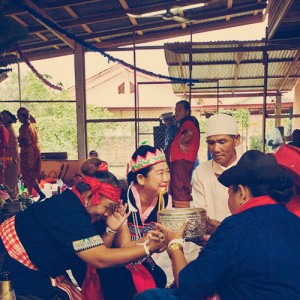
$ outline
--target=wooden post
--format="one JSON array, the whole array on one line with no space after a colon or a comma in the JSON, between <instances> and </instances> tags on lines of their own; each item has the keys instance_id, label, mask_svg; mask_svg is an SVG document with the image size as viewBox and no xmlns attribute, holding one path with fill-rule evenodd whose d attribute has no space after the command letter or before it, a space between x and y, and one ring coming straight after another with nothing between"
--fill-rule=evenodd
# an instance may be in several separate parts
<instances>
[{"instance_id":1,"label":"wooden post","mask_svg":"<svg viewBox=\"0 0 300 300\"><path fill-rule=\"evenodd\" d=\"M277 116L281 115L281 93L280 95L276 95L275 111L275 115ZM276 118L275 121L275 127L277 127L281 126L281 118Z\"/></svg>"},{"instance_id":2,"label":"wooden post","mask_svg":"<svg viewBox=\"0 0 300 300\"><path fill-rule=\"evenodd\" d=\"M293 114L300 114L300 81L299 79L295 87L294 96ZM298 129L300 129L300 118L298 117L299 118L294 117L292 121L292 128L293 130Z\"/></svg>"},{"instance_id":3,"label":"wooden post","mask_svg":"<svg viewBox=\"0 0 300 300\"><path fill-rule=\"evenodd\" d=\"M76 102L77 126L77 139L78 155L78 159L87 159L87 139L86 116L86 96L85 73L85 65L84 48L82 45L76 44L76 47L74 55L75 80Z\"/></svg>"}]
</instances>

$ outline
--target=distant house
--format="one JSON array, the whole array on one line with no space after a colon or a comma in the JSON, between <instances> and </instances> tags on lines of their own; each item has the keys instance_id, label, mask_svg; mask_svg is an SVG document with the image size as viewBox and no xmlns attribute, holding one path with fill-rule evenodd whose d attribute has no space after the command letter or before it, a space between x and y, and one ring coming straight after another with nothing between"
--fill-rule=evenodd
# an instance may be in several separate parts
<instances>
[{"instance_id":1,"label":"distant house","mask_svg":"<svg viewBox=\"0 0 300 300\"><path fill-rule=\"evenodd\" d=\"M135 101L134 80L135 75L133 70L118 63L107 69L91 77L86 80L86 95L87 103L106 108L114 114L114 118L132 118L134 114ZM150 117L152 118L159 117L161 113L174 110L176 102L180 100L174 93L171 85L167 80L150 76L136 71L137 92L135 100L139 103L140 117ZM221 98L217 104L217 99L192 99L192 109L199 114L215 113L218 105L218 109L248 109L251 114L261 115L263 102L262 97L236 98ZM293 100L282 95L282 109L286 114L293 106ZM274 113L275 105L275 101L272 97L268 97L267 102L267 109L269 113ZM75 99L75 85L69 88L72 99Z\"/></svg>"},{"instance_id":2,"label":"distant house","mask_svg":"<svg viewBox=\"0 0 300 300\"><path fill-rule=\"evenodd\" d=\"M137 101L139 108L139 118L144 118L152 120L147 127L143 122L139 133L140 141L145 140L155 144L155 140L163 140L162 133L155 137L155 132L160 123L153 120L158 119L162 113L173 112L176 102L180 100L174 93L171 85L167 80L150 76L139 72L135 74L133 70L120 64L114 64L113 66L91 77L86 80L86 94L87 104L106 108L109 112L113 114L112 118L115 122L122 119L129 119L133 120L135 116L135 101ZM242 152L249 149L251 137L261 136L262 128L262 121L263 101L262 97L235 98L233 94L232 98L220 98L217 104L217 99L211 98L197 99L192 97L192 114L204 121L206 117L217 112L217 110L228 110L247 109L250 113L249 128L244 128L240 125L240 130L243 140L241 147ZM124 167L122 164L127 161L134 150L134 137L131 129L126 131L126 125L122 122L121 129L112 132L108 132L102 141L93 141L95 144L88 146L100 151L102 157L112 165L122 165L121 169L124 174ZM293 100L283 96L282 99L282 111L286 114L293 108ZM270 115L275 113L275 99L268 97L267 102L267 111ZM206 157L206 153L205 135L203 133L199 156L203 161ZM72 98L75 99L75 88L74 86L69 89ZM274 126L274 118L268 124L267 131ZM135 92L134 79L136 75L137 92L135 97ZM111 151L111 149L123 149L122 153ZM205 128L201 128L203 132Z\"/></svg>"},{"instance_id":3,"label":"distant house","mask_svg":"<svg viewBox=\"0 0 300 300\"><path fill-rule=\"evenodd\" d=\"M114 114L114 118L134 118L135 98L135 92L134 79L135 75L133 70L120 64L115 64L115 65L91 77L86 80L86 95L87 103L106 108ZM179 99L174 95L171 84L167 80L150 76L136 71L137 92L136 97L139 104L140 117L157 118L161 115L162 112L173 111L175 104ZM72 98L75 99L75 88L74 86L69 89Z\"/></svg>"}]
</instances>

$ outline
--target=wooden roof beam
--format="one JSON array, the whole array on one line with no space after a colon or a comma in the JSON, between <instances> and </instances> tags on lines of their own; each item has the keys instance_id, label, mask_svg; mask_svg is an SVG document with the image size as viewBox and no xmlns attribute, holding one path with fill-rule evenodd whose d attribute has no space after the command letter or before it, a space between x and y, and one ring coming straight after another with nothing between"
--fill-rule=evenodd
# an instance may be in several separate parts
<instances>
[{"instance_id":1,"label":"wooden roof beam","mask_svg":"<svg viewBox=\"0 0 300 300\"><path fill-rule=\"evenodd\" d=\"M233 4L233 0L228 0L227 3L227 10L231 10ZM226 15L226 21L230 21L230 15Z\"/></svg>"},{"instance_id":2,"label":"wooden roof beam","mask_svg":"<svg viewBox=\"0 0 300 300\"><path fill-rule=\"evenodd\" d=\"M182 59L181 55L176 55L177 60L179 65L180 78L185 78L182 65L181 66ZM180 85L181 90L184 94L184 97L187 98L187 88L186 84L182 83Z\"/></svg>"},{"instance_id":3,"label":"wooden roof beam","mask_svg":"<svg viewBox=\"0 0 300 300\"><path fill-rule=\"evenodd\" d=\"M35 19L49 30L66 44L70 47L70 48L75 49L75 42L64 35L55 31L49 26L40 20L36 18ZM40 14L45 18L50 20L53 22L54 22L49 16L34 3L30 0L25 0L26 5L31 8L38 12ZM34 17L33 15L32 17Z\"/></svg>"},{"instance_id":4,"label":"wooden roof beam","mask_svg":"<svg viewBox=\"0 0 300 300\"><path fill-rule=\"evenodd\" d=\"M47 9L51 9L60 8L66 6L72 5L73 6L79 5L83 5L95 2L101 2L104 0L64 0L62 1L61 1L53 3L49 3L49 1L39 1L39 8L43 10ZM17 15L22 15L27 13L28 12L19 6L16 7L17 11L7 13L6 15L8 16Z\"/></svg>"},{"instance_id":5,"label":"wooden roof beam","mask_svg":"<svg viewBox=\"0 0 300 300\"><path fill-rule=\"evenodd\" d=\"M64 6L64 9L75 19L77 19L79 17L75 12L70 6ZM81 24L81 26L87 33L91 33L93 32L90 27L86 24ZM98 38L95 38L96 42L100 42L102 41Z\"/></svg>"},{"instance_id":6,"label":"wooden roof beam","mask_svg":"<svg viewBox=\"0 0 300 300\"><path fill-rule=\"evenodd\" d=\"M278 91L281 91L283 87L284 87L286 83L289 79L291 74L296 68L297 66L299 69L298 59L299 61L300 54L300 50L298 50L296 55L287 72L278 89Z\"/></svg>"},{"instance_id":7,"label":"wooden roof beam","mask_svg":"<svg viewBox=\"0 0 300 300\"><path fill-rule=\"evenodd\" d=\"M119 0L119 1L121 5L125 11L125 12L130 11L130 9L126 1L127 0ZM138 24L135 18L131 17L132 16L127 16L130 20L132 24L132 25L137 26ZM143 32L140 30L139 30L135 32L139 35L143 35Z\"/></svg>"},{"instance_id":8,"label":"wooden roof beam","mask_svg":"<svg viewBox=\"0 0 300 300\"><path fill-rule=\"evenodd\" d=\"M193 24L193 34L204 32L207 32L213 30L223 29L232 27L252 24L256 23L261 22L261 16L250 16L248 17L244 17L241 19L235 19L228 22L224 21L212 22L208 24ZM169 38L181 36L189 34L186 30L176 28L168 31L163 31L156 27L154 33L150 31L146 35L145 31L143 36L138 36L135 41L137 43L143 43L157 41L157 40ZM102 49L118 47L126 46L132 44L132 38L124 37L120 37L117 39L109 41L106 41L102 35L103 41L100 45L95 44L94 46Z\"/></svg>"},{"instance_id":9,"label":"wooden roof beam","mask_svg":"<svg viewBox=\"0 0 300 300\"><path fill-rule=\"evenodd\" d=\"M245 5L237 7L233 7L230 11L218 10L211 11L204 14L199 14L190 17L193 19L197 19L199 22L204 23L211 20L215 18L224 18L228 15L232 16L244 13L255 10L255 9L261 11L267 6L264 2L259 4L251 5ZM128 18L128 16L123 12L116 12L100 15L92 15L88 17L78 17L80 18L64 21L58 21L59 27L66 28L74 26L79 26L83 24L89 24L105 22L109 22L117 19ZM159 21L155 22L148 23L148 28L159 27L167 26L165 21ZM28 29L29 33L35 33L36 31L40 32L46 29L41 26L30 26ZM144 25L136 25L138 30L143 30ZM173 24L180 25L180 24L176 22L170 23L169 21L169 25ZM233 21L232 19L229 23Z\"/></svg>"},{"instance_id":10,"label":"wooden roof beam","mask_svg":"<svg viewBox=\"0 0 300 300\"><path fill-rule=\"evenodd\" d=\"M21 19L21 18L15 15L11 16L13 19L23 26L23 27L28 28L28 24ZM34 34L37 35L40 39L44 41L48 41L48 39L41 33L38 32ZM59 49L57 46L54 46L54 48Z\"/></svg>"},{"instance_id":11,"label":"wooden roof beam","mask_svg":"<svg viewBox=\"0 0 300 300\"><path fill-rule=\"evenodd\" d=\"M117 36L117 32L121 35L120 31L109 31L104 33L94 33L90 34L78 35L78 39L79 38L86 41L92 40L98 37L102 39L102 43L98 44L99 43L93 44L94 46L105 50L105 48L111 48L132 45L132 28L124 28L122 31L122 35L125 35L126 37ZM210 23L206 25L203 24L199 25L193 25L193 33L204 32L224 28L228 28L234 26L238 26L242 23L247 24L251 23L260 22L260 18L257 16L249 16L251 17L246 17L241 20L232 20L229 22L221 21L223 22ZM154 33L148 32L142 36L136 36L136 43L142 43L154 41L161 39L185 35L190 33L185 30L180 29L182 28L175 27L166 32L157 29ZM23 43L22 49L30 50L57 45L58 46L62 44L60 40L55 40L42 43L38 43L27 45ZM227 51L216 48L219 49L215 52L232 52L232 48ZM117 37L112 40L112 32ZM197 53L199 49L193 49L193 53ZM207 49L206 53L210 53L210 49ZM260 47L258 51L262 51ZM182 51L183 55L186 52ZM177 23L176 26L181 25Z\"/></svg>"},{"instance_id":12,"label":"wooden roof beam","mask_svg":"<svg viewBox=\"0 0 300 300\"><path fill-rule=\"evenodd\" d=\"M258 11L259 10L254 10L253 13L253 15L257 15ZM257 0L257 3L261 3L261 0Z\"/></svg>"},{"instance_id":13,"label":"wooden roof beam","mask_svg":"<svg viewBox=\"0 0 300 300\"><path fill-rule=\"evenodd\" d=\"M244 52L239 52L237 53L236 54L236 62L234 70L233 78L234 78L232 82L232 86L236 86L236 84L238 80L240 69L240 63L244 55ZM234 92L234 87L232 90L233 94Z\"/></svg>"}]
</instances>

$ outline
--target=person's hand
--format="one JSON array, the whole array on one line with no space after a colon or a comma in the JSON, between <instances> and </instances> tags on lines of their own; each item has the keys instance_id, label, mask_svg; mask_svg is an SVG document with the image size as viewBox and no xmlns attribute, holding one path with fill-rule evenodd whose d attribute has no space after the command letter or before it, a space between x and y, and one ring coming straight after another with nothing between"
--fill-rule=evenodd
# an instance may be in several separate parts
<instances>
[{"instance_id":1,"label":"person's hand","mask_svg":"<svg viewBox=\"0 0 300 300\"><path fill-rule=\"evenodd\" d=\"M148 232L145 238L145 241L148 246L151 250L152 254L154 252L160 252L164 251L167 247L168 244L167 244L166 240L165 235L163 232L155 230L155 231L153 230Z\"/></svg>"},{"instance_id":2,"label":"person's hand","mask_svg":"<svg viewBox=\"0 0 300 300\"><path fill-rule=\"evenodd\" d=\"M131 212L126 213L127 205L128 204L123 205L121 202L116 208L115 211L108 216L106 218L106 224L110 229L114 231L118 231L130 214Z\"/></svg>"},{"instance_id":3,"label":"person's hand","mask_svg":"<svg viewBox=\"0 0 300 300\"><path fill-rule=\"evenodd\" d=\"M143 238L143 242L146 242L144 243L149 244L151 240L158 241L161 243L162 243L162 247L156 251L154 252L160 252L158 253L165 251L167 247L166 239L165 235L162 231L158 230L152 230L147 233L147 235Z\"/></svg>"},{"instance_id":4,"label":"person's hand","mask_svg":"<svg viewBox=\"0 0 300 300\"><path fill-rule=\"evenodd\" d=\"M205 235L203 236L198 240L193 241L196 243L194 244L197 244L199 246L205 247L207 243L208 239L209 241L210 235Z\"/></svg>"},{"instance_id":5,"label":"person's hand","mask_svg":"<svg viewBox=\"0 0 300 300\"><path fill-rule=\"evenodd\" d=\"M172 231L171 229L164 225L157 223L157 227L165 236L167 246L168 245L170 241L174 239L178 239L183 238L185 229L186 229L188 222L188 220L186 220L182 225L179 230L175 231Z\"/></svg>"},{"instance_id":6,"label":"person's hand","mask_svg":"<svg viewBox=\"0 0 300 300\"><path fill-rule=\"evenodd\" d=\"M206 226L207 227L206 234L197 241L195 241L196 244L200 246L206 246L207 243L211 235L213 234L220 224L220 222L214 219L209 219L211 218L207 217L207 221Z\"/></svg>"},{"instance_id":7,"label":"person's hand","mask_svg":"<svg viewBox=\"0 0 300 300\"><path fill-rule=\"evenodd\" d=\"M211 218L207 217L207 224L206 222L207 230L207 234L212 235L218 227L219 226L221 222L218 221L214 219L209 219Z\"/></svg>"},{"instance_id":8,"label":"person's hand","mask_svg":"<svg viewBox=\"0 0 300 300\"><path fill-rule=\"evenodd\" d=\"M114 212L117 212L123 216L126 214L127 209L128 205L127 202L124 206L122 201L122 199L119 204L115 207Z\"/></svg>"}]
</instances>

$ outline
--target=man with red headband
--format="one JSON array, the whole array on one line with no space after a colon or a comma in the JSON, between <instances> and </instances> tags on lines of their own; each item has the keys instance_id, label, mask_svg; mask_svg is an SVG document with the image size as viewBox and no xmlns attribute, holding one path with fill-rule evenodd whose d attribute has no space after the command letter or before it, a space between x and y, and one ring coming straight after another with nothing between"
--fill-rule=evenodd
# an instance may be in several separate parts
<instances>
[{"instance_id":1,"label":"man with red headband","mask_svg":"<svg viewBox=\"0 0 300 300\"><path fill-rule=\"evenodd\" d=\"M120 204L120 196L121 192L120 183L113 174L108 171L107 164L99 160L98 166L91 172L91 176L85 177L71 189L67 189L62 193L36 203L4 222L0 226L0 251L6 254L3 264L2 271L9 271L12 276L12 281L17 298L22 296L38 300L51 299L81 299L102 300L101 286L94 268L107 268L117 265L121 265L145 257L162 248L163 244L159 239L152 239L146 244L132 246L134 247L109 249L118 231L129 215L125 213L126 207ZM82 260L89 265L84 283L82 287L82 294L75 287L66 275L66 271L79 264ZM100 236L93 226L92 222L104 217L107 228L104 233ZM91 164L89 159L83 164L83 168L89 169Z\"/></svg>"}]
</instances>

